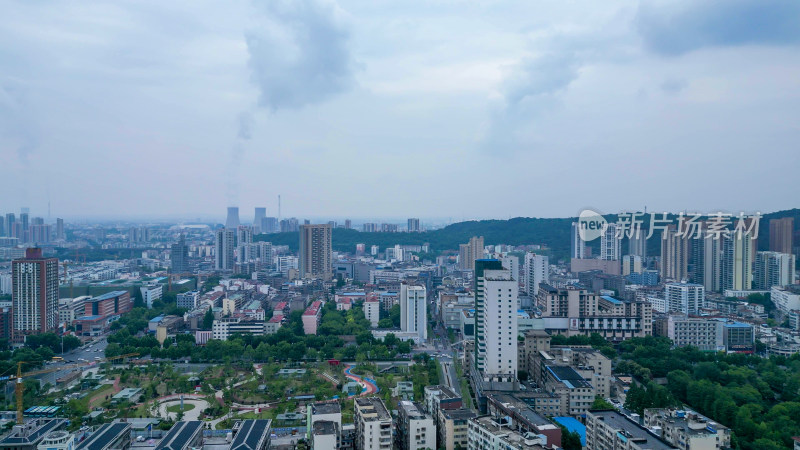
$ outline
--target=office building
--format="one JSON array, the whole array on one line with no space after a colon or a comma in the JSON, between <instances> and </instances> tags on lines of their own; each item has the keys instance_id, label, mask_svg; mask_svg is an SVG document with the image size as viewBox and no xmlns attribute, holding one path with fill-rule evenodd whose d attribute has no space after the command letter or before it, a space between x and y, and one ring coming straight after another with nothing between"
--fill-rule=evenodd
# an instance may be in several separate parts
<instances>
[{"instance_id":1,"label":"office building","mask_svg":"<svg viewBox=\"0 0 800 450\"><path fill-rule=\"evenodd\" d=\"M793 235L794 233L794 217L785 217L787 218L775 219L771 219L769 223L769 250L773 252L792 254L794 253Z\"/></svg>"},{"instance_id":2,"label":"office building","mask_svg":"<svg viewBox=\"0 0 800 450\"><path fill-rule=\"evenodd\" d=\"M73 434L65 430L59 430L48 433L37 446L37 450L74 450L76 445L76 436Z\"/></svg>"},{"instance_id":3,"label":"office building","mask_svg":"<svg viewBox=\"0 0 800 450\"><path fill-rule=\"evenodd\" d=\"M235 229L229 228L223 228L216 231L215 236L215 270L220 271L229 271L233 270L234 263Z\"/></svg>"},{"instance_id":4,"label":"office building","mask_svg":"<svg viewBox=\"0 0 800 450\"><path fill-rule=\"evenodd\" d=\"M701 309L705 307L705 290L703 286L699 284L683 283L666 283L664 290L664 298L666 302L667 312L679 312L690 315L697 315Z\"/></svg>"},{"instance_id":5,"label":"office building","mask_svg":"<svg viewBox=\"0 0 800 450\"><path fill-rule=\"evenodd\" d=\"M476 353L475 364L485 380L515 381L517 374L517 336L518 282L512 278L510 271L502 268L502 264L499 260L479 259L475 263Z\"/></svg>"},{"instance_id":6,"label":"office building","mask_svg":"<svg viewBox=\"0 0 800 450\"><path fill-rule=\"evenodd\" d=\"M426 290L424 286L410 285L406 283L401 283L399 300L401 312L401 330L405 333L413 333L419 337L414 341L423 342L427 341L427 313Z\"/></svg>"},{"instance_id":7,"label":"office building","mask_svg":"<svg viewBox=\"0 0 800 450\"><path fill-rule=\"evenodd\" d=\"M16 221L15 214L13 213L7 213L4 217L3 224L4 222L4 236L13 237L17 237L14 233L14 225Z\"/></svg>"},{"instance_id":8,"label":"office building","mask_svg":"<svg viewBox=\"0 0 800 450\"><path fill-rule=\"evenodd\" d=\"M153 306L153 302L162 298L163 292L163 285L159 284L151 284L140 287L140 291L142 296L143 301L148 309L151 309Z\"/></svg>"},{"instance_id":9,"label":"office building","mask_svg":"<svg viewBox=\"0 0 800 450\"><path fill-rule=\"evenodd\" d=\"M407 228L408 232L419 232L421 231L419 218L409 218L408 220L408 224Z\"/></svg>"},{"instance_id":10,"label":"office building","mask_svg":"<svg viewBox=\"0 0 800 450\"><path fill-rule=\"evenodd\" d=\"M649 408L644 410L643 419L643 425L656 433L661 438L668 443L679 448L689 450L702 449L717 450L731 448L731 429L696 412L684 409L667 409Z\"/></svg>"},{"instance_id":11,"label":"office building","mask_svg":"<svg viewBox=\"0 0 800 450\"><path fill-rule=\"evenodd\" d=\"M484 252L484 239L481 235L480 237L472 237L467 244L461 244L459 247L459 268L463 270L475 270L475 260L483 258Z\"/></svg>"},{"instance_id":12,"label":"office building","mask_svg":"<svg viewBox=\"0 0 800 450\"><path fill-rule=\"evenodd\" d=\"M266 335L266 322L263 320L246 319L237 317L235 318L227 318L215 319L212 326L212 335L213 339L225 341L233 334Z\"/></svg>"},{"instance_id":13,"label":"office building","mask_svg":"<svg viewBox=\"0 0 800 450\"><path fill-rule=\"evenodd\" d=\"M332 229L330 225L326 224L318 225L304 225L300 226L299 241L299 269L301 278L320 278L327 281L331 279L332 273Z\"/></svg>"},{"instance_id":14,"label":"office building","mask_svg":"<svg viewBox=\"0 0 800 450\"><path fill-rule=\"evenodd\" d=\"M172 273L179 274L189 272L190 267L189 264L188 247L185 240L185 236L181 234L177 243L172 244L170 248L170 264Z\"/></svg>"},{"instance_id":15,"label":"office building","mask_svg":"<svg viewBox=\"0 0 800 450\"><path fill-rule=\"evenodd\" d=\"M664 230L661 241L661 250L660 275L662 279L667 280L682 281L688 279L689 239L681 235L675 226L671 225L668 229Z\"/></svg>"},{"instance_id":16,"label":"office building","mask_svg":"<svg viewBox=\"0 0 800 450\"><path fill-rule=\"evenodd\" d=\"M572 222L571 227L571 259L586 259L586 252L585 241L581 238L580 233L580 226L578 222Z\"/></svg>"},{"instance_id":17,"label":"office building","mask_svg":"<svg viewBox=\"0 0 800 450\"><path fill-rule=\"evenodd\" d=\"M240 226L239 215L239 211L238 207L227 207L227 215L225 224L225 228L229 229L234 230Z\"/></svg>"},{"instance_id":18,"label":"office building","mask_svg":"<svg viewBox=\"0 0 800 450\"><path fill-rule=\"evenodd\" d=\"M235 423L232 432L234 436L230 446L229 450L266 450L270 448L271 428L272 419L248 419L246 420L241 420Z\"/></svg>"},{"instance_id":19,"label":"office building","mask_svg":"<svg viewBox=\"0 0 800 450\"><path fill-rule=\"evenodd\" d=\"M405 400L398 403L398 417L395 438L395 449L406 450L418 450L433 449L437 448L436 443L437 435L436 430L436 426L432 417L424 412L418 403Z\"/></svg>"},{"instance_id":20,"label":"office building","mask_svg":"<svg viewBox=\"0 0 800 450\"><path fill-rule=\"evenodd\" d=\"M109 292L95 297L86 299L82 301L84 308L83 315L88 316L99 316L106 317L124 314L132 309L132 304L129 291L123 290Z\"/></svg>"},{"instance_id":21,"label":"office building","mask_svg":"<svg viewBox=\"0 0 800 450\"><path fill-rule=\"evenodd\" d=\"M58 258L44 258L40 248L28 248L24 258L12 260L12 301L14 341L20 343L24 341L24 336L31 334L39 334L54 330L58 325L59 273Z\"/></svg>"},{"instance_id":22,"label":"office building","mask_svg":"<svg viewBox=\"0 0 800 450\"><path fill-rule=\"evenodd\" d=\"M722 238L722 290L750 290L752 287L752 276L753 244L750 235L742 233L740 234L732 234Z\"/></svg>"},{"instance_id":23,"label":"office building","mask_svg":"<svg viewBox=\"0 0 800 450\"><path fill-rule=\"evenodd\" d=\"M53 433L65 429L68 423L67 419L55 418L35 418L25 420L24 426L15 426L6 434L0 436L0 450L37 450L39 445L49 436L54 436Z\"/></svg>"},{"instance_id":24,"label":"office building","mask_svg":"<svg viewBox=\"0 0 800 450\"><path fill-rule=\"evenodd\" d=\"M617 225L613 223L609 223L603 231L601 235L600 252L600 259L602 260L615 261L621 259L621 239L617 232Z\"/></svg>"},{"instance_id":25,"label":"office building","mask_svg":"<svg viewBox=\"0 0 800 450\"><path fill-rule=\"evenodd\" d=\"M191 449L202 448L203 438L204 421L179 421L173 425L163 438L155 445L155 450L187 450Z\"/></svg>"},{"instance_id":26,"label":"office building","mask_svg":"<svg viewBox=\"0 0 800 450\"><path fill-rule=\"evenodd\" d=\"M542 255L538 255L534 253L526 253L525 256L523 271L524 275L524 287L529 296L534 297L538 294L539 283L549 283L549 260L548 256Z\"/></svg>"},{"instance_id":27,"label":"office building","mask_svg":"<svg viewBox=\"0 0 800 450\"><path fill-rule=\"evenodd\" d=\"M131 444L131 424L124 422L113 422L102 425L87 438L82 441L75 450L126 450L130 448Z\"/></svg>"},{"instance_id":28,"label":"office building","mask_svg":"<svg viewBox=\"0 0 800 450\"><path fill-rule=\"evenodd\" d=\"M704 351L719 351L743 353L750 353L754 352L755 332L752 325L722 318L694 317L689 317L684 314L676 313L656 319L656 335L670 337L675 347L692 346Z\"/></svg>"},{"instance_id":29,"label":"office building","mask_svg":"<svg viewBox=\"0 0 800 450\"><path fill-rule=\"evenodd\" d=\"M615 410L589 411L586 415L586 445L587 449L606 450L670 450L678 448L657 437L649 431Z\"/></svg>"},{"instance_id":30,"label":"office building","mask_svg":"<svg viewBox=\"0 0 800 450\"><path fill-rule=\"evenodd\" d=\"M378 397L357 397L354 401L354 420L356 431L355 448L358 450L388 450L392 449L392 418L382 400Z\"/></svg>"},{"instance_id":31,"label":"office building","mask_svg":"<svg viewBox=\"0 0 800 450\"><path fill-rule=\"evenodd\" d=\"M756 252L755 267L753 282L753 288L761 290L769 290L774 286L783 286L795 283L795 255L788 253L770 252Z\"/></svg>"},{"instance_id":32,"label":"office building","mask_svg":"<svg viewBox=\"0 0 800 450\"><path fill-rule=\"evenodd\" d=\"M587 290L578 288L558 289L542 283L535 303L542 309L546 327L568 336L581 334L586 335L597 333L612 341L620 341L635 337L643 337L652 335L652 305L646 301L620 300L610 296L598 295Z\"/></svg>"}]
</instances>

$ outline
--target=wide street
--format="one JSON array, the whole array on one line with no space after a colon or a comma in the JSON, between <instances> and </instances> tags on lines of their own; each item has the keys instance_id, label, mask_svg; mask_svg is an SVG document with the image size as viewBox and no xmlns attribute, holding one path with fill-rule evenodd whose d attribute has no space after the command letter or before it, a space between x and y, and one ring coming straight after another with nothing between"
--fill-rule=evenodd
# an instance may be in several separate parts
<instances>
[{"instance_id":1,"label":"wide street","mask_svg":"<svg viewBox=\"0 0 800 450\"><path fill-rule=\"evenodd\" d=\"M87 363L94 363L97 358L104 358L104 351L107 345L105 338L100 338L81 347L72 350L62 355L56 355L64 357L64 361L47 364L43 369L47 369L78 364L83 364L83 367L68 368L36 376L37 379L41 380L42 385L47 384L55 387L57 379L73 371L81 370L85 370L93 366Z\"/></svg>"}]
</instances>

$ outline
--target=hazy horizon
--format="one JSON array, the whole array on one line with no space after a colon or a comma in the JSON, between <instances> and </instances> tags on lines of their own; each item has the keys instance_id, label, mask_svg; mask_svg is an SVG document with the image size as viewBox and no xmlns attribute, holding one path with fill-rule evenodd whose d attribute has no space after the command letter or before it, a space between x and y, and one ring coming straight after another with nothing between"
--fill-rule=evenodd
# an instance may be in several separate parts
<instances>
[{"instance_id":1,"label":"hazy horizon","mask_svg":"<svg viewBox=\"0 0 800 450\"><path fill-rule=\"evenodd\" d=\"M360 0L173 1L30 2L6 0L0 25L0 153L5 171L0 180L0 212L17 212L22 205L44 216L49 201L52 217L91 217L220 215L229 204L264 206L277 216L277 195L282 195L283 217L398 217L403 210L410 216L451 218L570 217L587 205L606 212L646 207L655 211L766 211L783 209L796 190L796 171L800 164L800 2L751 0L562 2L520 1L503 3L464 1L390 3Z\"/></svg>"}]
</instances>

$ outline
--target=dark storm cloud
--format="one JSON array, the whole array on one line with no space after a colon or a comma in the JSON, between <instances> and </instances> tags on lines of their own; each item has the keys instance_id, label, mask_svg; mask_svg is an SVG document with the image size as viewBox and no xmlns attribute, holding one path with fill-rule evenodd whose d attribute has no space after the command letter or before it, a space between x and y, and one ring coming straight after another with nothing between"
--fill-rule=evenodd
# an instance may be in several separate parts
<instances>
[{"instance_id":1,"label":"dark storm cloud","mask_svg":"<svg viewBox=\"0 0 800 450\"><path fill-rule=\"evenodd\" d=\"M272 0L259 5L267 20L262 26L246 33L251 79L260 90L259 105L274 111L297 108L321 102L336 94L346 91L354 84L354 63L349 46L350 31L341 23L341 12L334 3L317 0Z\"/></svg>"},{"instance_id":2,"label":"dark storm cloud","mask_svg":"<svg viewBox=\"0 0 800 450\"><path fill-rule=\"evenodd\" d=\"M778 45L797 44L800 40L800 3L796 0L711 0L707 1L686 0L657 3L643 1L640 5L636 21L636 27L648 49L660 54L669 55L678 55L706 47L736 46L749 44L764 45Z\"/></svg>"}]
</instances>

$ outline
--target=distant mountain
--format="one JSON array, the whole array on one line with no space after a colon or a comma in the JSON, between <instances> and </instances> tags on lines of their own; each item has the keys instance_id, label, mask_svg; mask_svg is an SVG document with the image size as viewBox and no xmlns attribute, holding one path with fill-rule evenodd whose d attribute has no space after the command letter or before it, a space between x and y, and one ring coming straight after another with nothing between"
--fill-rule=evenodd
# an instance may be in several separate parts
<instances>
[{"instance_id":1,"label":"distant mountain","mask_svg":"<svg viewBox=\"0 0 800 450\"><path fill-rule=\"evenodd\" d=\"M465 243L473 236L483 236L487 245L502 244L518 245L531 244L539 244L548 247L550 256L555 260L568 258L570 249L570 225L578 218L524 218L520 217L507 220L486 220L461 222L449 225L441 229L418 233L384 233L380 232L368 233L350 229L333 229L333 250L353 253L357 243L365 243L368 252L371 245L377 245L382 249L396 244L405 245L419 245L429 242L434 253L458 249L459 244ZM758 244L761 251L768 247L769 219L795 217L795 230L800 229L800 209L794 209L765 214L761 219ZM293 252L298 250L298 232L257 235L256 240L269 241L276 245L288 245ZM657 256L660 252L660 243L656 236L648 241L648 253ZM605 218L610 221L616 221L616 215L609 215ZM628 245L623 242L623 253ZM599 239L593 245L599 247Z\"/></svg>"}]
</instances>

